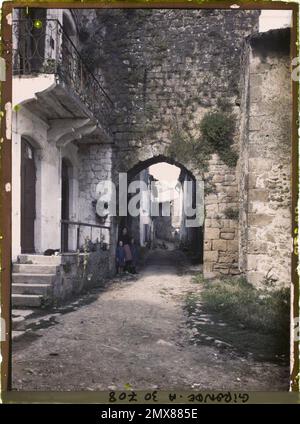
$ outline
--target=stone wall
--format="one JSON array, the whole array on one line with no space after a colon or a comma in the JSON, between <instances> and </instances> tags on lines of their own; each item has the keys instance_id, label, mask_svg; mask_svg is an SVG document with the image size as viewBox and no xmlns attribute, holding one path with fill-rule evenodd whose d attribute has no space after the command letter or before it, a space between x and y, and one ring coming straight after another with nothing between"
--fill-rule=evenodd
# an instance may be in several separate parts
<instances>
[{"instance_id":1,"label":"stone wall","mask_svg":"<svg viewBox=\"0 0 300 424\"><path fill-rule=\"evenodd\" d=\"M172 139L171 131L178 119L194 130L204 113L217 105L218 98L227 99L234 102L239 95L238 90L241 49L244 38L258 29L258 11L214 10L155 10L151 9L123 10L93 10L80 11L82 54L88 57L96 74L101 74L104 86L113 100L116 107L116 114L113 129L119 152L120 169L128 170L138 162L163 152Z\"/></svg>"},{"instance_id":2,"label":"stone wall","mask_svg":"<svg viewBox=\"0 0 300 424\"><path fill-rule=\"evenodd\" d=\"M103 285L105 279L112 275L113 270L110 269L109 262L109 251L103 251L99 249L98 251L86 253L79 253L63 254L61 258L61 264L59 268L53 289L53 299L54 303L61 303L66 301L75 295L77 295L83 291L93 287Z\"/></svg>"},{"instance_id":3,"label":"stone wall","mask_svg":"<svg viewBox=\"0 0 300 424\"><path fill-rule=\"evenodd\" d=\"M219 274L224 275L234 275L239 273L238 262L238 198L236 170L231 170L223 164L218 155L214 155L210 161L209 171L207 177L211 178L214 185L214 192L205 196L205 211L206 215L204 233L204 272L207 277L212 277Z\"/></svg>"},{"instance_id":4,"label":"stone wall","mask_svg":"<svg viewBox=\"0 0 300 424\"><path fill-rule=\"evenodd\" d=\"M125 10L93 10L79 10L81 28L79 32L82 53L89 62L95 74L99 75L104 86L115 103L116 111L112 128L117 149L114 166L114 171L128 171L138 163L161 155L168 157L169 146L173 140L174 130L178 125L192 133L196 137L199 133L199 123L206 112L218 109L219 101L228 101L233 107L236 115L237 141L239 124L239 81L241 74L241 57L244 38L258 29L258 21L259 11L223 10L185 10L181 9L169 10L149 9ZM224 212L227 207L237 208L237 187L235 171L223 163L221 158L214 156L210 162L206 177L214 182L215 192L206 198L206 207L204 269L206 277L237 272L237 222L226 218ZM182 160L182 165L192 172L196 178L203 178L204 170ZM90 180L94 179L94 170L88 172Z\"/></svg>"},{"instance_id":5,"label":"stone wall","mask_svg":"<svg viewBox=\"0 0 300 424\"><path fill-rule=\"evenodd\" d=\"M79 214L79 221L86 223L109 226L112 230L93 228L92 233L90 227L82 227L80 235L80 246L83 246L85 240L90 239L93 243L103 237L103 241L109 245L110 255L109 268L114 270L114 260L116 244L116 231L115 220L109 216L104 222L96 216L96 205L95 203L98 199L96 188L98 183L105 180L111 181L113 178L113 150L111 144L87 144L79 146L78 153L79 161L79 173L78 177L79 185Z\"/></svg>"},{"instance_id":6,"label":"stone wall","mask_svg":"<svg viewBox=\"0 0 300 424\"><path fill-rule=\"evenodd\" d=\"M242 84L244 88L242 104L243 118L241 123L240 168L239 190L240 194L240 233L239 244L240 266L250 282L258 286L273 281L277 285L288 285L290 281L291 269L291 188L290 184L291 172L291 112L292 106L289 43L289 29L270 31L250 38L247 42L245 48L244 66L245 72Z\"/></svg>"},{"instance_id":7,"label":"stone wall","mask_svg":"<svg viewBox=\"0 0 300 424\"><path fill-rule=\"evenodd\" d=\"M93 201L98 199L96 192L96 188L99 181L111 180L112 176L112 150L111 145L103 144L91 144L87 145L79 145L78 155L80 160L79 169L79 216L81 221L93 224L101 224L96 217L96 209Z\"/></svg>"},{"instance_id":8,"label":"stone wall","mask_svg":"<svg viewBox=\"0 0 300 424\"><path fill-rule=\"evenodd\" d=\"M108 166L105 147L83 147L82 185L82 209L85 218L94 219L90 203L95 185L99 179L109 176L115 181L118 172L129 171L138 164L149 165L149 160L170 159L169 148L174 136L174 128L186 129L193 137L199 137L199 124L205 113L220 109L220 101L230 103L236 122L233 147L239 154L238 166L229 168L218 154L211 155L206 171L182 157L176 157L177 165L188 169L195 178L204 178L206 187L205 206L204 239L204 276L233 275L243 272L254 285L267 284L273 280L279 285L288 284L290 269L290 229L291 225L290 204L290 118L291 100L289 75L288 30L280 30L252 36L258 29L258 11L222 10L84 10L80 13L82 51L114 101L116 108L112 126L116 150Z\"/></svg>"}]
</instances>

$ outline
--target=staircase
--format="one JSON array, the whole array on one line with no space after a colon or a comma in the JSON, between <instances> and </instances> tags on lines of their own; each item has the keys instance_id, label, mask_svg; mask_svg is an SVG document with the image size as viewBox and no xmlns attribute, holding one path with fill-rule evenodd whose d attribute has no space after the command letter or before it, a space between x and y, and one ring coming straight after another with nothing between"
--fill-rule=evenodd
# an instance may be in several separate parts
<instances>
[{"instance_id":1,"label":"staircase","mask_svg":"<svg viewBox=\"0 0 300 424\"><path fill-rule=\"evenodd\" d=\"M61 257L57 256L29 255L20 255L18 258L18 262L13 264L12 281L12 304L13 308L38 308L46 304L51 304L53 300L53 287L56 279L60 271Z\"/></svg>"}]
</instances>

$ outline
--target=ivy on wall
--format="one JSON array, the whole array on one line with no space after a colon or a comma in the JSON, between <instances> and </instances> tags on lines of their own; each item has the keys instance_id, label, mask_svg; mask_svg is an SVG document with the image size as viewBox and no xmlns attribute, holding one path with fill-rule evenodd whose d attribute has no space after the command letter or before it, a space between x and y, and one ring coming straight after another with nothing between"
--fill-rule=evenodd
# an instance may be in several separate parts
<instances>
[{"instance_id":1,"label":"ivy on wall","mask_svg":"<svg viewBox=\"0 0 300 424\"><path fill-rule=\"evenodd\" d=\"M218 153L222 161L230 167L234 167L237 163L238 155L232 148L235 125L235 117L231 112L229 107L223 104L219 110L207 112L197 126L198 131L200 135L195 137L187 124L183 124L179 125L176 119L171 132L171 142L168 148L168 154L172 157L193 163L197 167L206 171L208 167L208 161L213 153Z\"/></svg>"}]
</instances>

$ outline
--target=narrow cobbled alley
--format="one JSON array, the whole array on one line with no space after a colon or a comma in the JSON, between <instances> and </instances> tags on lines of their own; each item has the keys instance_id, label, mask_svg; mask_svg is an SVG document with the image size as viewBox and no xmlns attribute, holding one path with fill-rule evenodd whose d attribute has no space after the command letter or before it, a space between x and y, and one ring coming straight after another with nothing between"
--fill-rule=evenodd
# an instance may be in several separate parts
<instances>
[{"instance_id":1,"label":"narrow cobbled alley","mask_svg":"<svg viewBox=\"0 0 300 424\"><path fill-rule=\"evenodd\" d=\"M136 389L216 389L288 390L288 366L279 362L275 362L250 352L244 354L231 345L211 337L202 338L200 343L195 343L195 330L188 325L186 311L184 307L186 296L196 290L202 290L192 280L192 267L188 266L184 254L178 250L155 249L149 253L142 268L137 276L116 279L109 282L105 289L97 288L82 297L82 301L73 303L73 307L51 311L50 318L51 326L37 326L13 341L13 390L122 390L129 387ZM209 315L200 313L196 318L203 326L203 333L208 326L224 325L224 335L226 331L226 324L214 322ZM264 351L264 346L257 343L256 350ZM260 337L263 344L264 335Z\"/></svg>"}]
</instances>

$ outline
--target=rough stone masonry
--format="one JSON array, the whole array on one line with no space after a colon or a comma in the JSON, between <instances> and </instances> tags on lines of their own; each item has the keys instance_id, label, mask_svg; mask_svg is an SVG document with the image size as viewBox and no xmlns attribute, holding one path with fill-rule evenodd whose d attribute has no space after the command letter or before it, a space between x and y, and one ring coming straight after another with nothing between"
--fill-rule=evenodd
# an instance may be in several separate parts
<instances>
[{"instance_id":1,"label":"rough stone masonry","mask_svg":"<svg viewBox=\"0 0 300 424\"><path fill-rule=\"evenodd\" d=\"M213 191L206 192L205 201L204 248L204 276L209 277L247 273L253 283L260 285L270 267L274 279L279 284L288 284L289 248L287 244L290 229L288 173L289 156L277 154L274 144L278 142L276 134L289 120L289 96L281 93L287 89L289 76L287 70L289 56L284 52L279 60L274 52L270 63L267 51L261 61L263 70L256 70L252 59L246 60L245 55L252 55L251 49L245 41L258 31L259 10L221 10L142 9L120 10L116 9L96 10L76 10L76 17L80 28L81 52L115 104L115 113L110 124L114 137L112 144L95 148L92 140L83 149L81 168L82 202L90 202L95 195L93 190L87 191L85 184L94 184L106 174L114 180L119 172L128 171L137 164L150 159L155 163L157 156L169 158L168 149L172 141L174 130L178 125L197 136L201 119L207 112L218 110L220 102L227 102L231 105L235 118L234 148L239 155L237 166L229 167L222 160L220 155L214 154L209 158L207 170L195 167L193 163L177 160L197 177L213 184ZM260 129L265 123L260 103L265 94L269 93L269 105L275 113L274 119L268 123L270 137L262 141ZM283 185L285 214L275 213L278 200L271 185L279 181ZM270 231L264 231L265 226L271 224L281 236L272 241ZM278 90L274 89L275 80L268 73L270 69L274 75L284 69L284 73L278 82ZM264 250L264 257L257 256L265 241L275 249ZM278 103L286 118L283 123L276 114ZM267 168L263 165L265 150L272 158ZM256 110L260 118L248 120L248 114L255 116ZM266 209L262 217L259 208L263 203ZM227 215L228 210L239 213L240 220L236 214ZM245 74L258 74L246 79ZM245 222L249 228L245 234ZM264 182L259 182L262 173ZM245 84L251 86L247 92ZM264 148L256 148L256 143Z\"/></svg>"}]
</instances>

